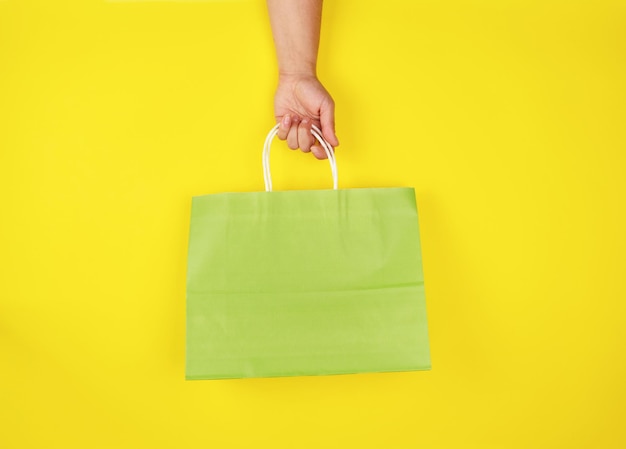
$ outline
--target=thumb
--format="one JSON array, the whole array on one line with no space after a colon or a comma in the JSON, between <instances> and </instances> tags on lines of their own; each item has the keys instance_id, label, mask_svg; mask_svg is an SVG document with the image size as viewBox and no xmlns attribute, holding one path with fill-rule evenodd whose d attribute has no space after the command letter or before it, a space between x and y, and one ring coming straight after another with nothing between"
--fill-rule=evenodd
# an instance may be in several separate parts
<instances>
[{"instance_id":1,"label":"thumb","mask_svg":"<svg viewBox=\"0 0 626 449\"><path fill-rule=\"evenodd\" d=\"M327 141L334 147L338 146L339 142L336 136L335 131L335 107L334 103L332 99L331 99L322 105L320 112L320 120L322 135L326 141Z\"/></svg>"}]
</instances>

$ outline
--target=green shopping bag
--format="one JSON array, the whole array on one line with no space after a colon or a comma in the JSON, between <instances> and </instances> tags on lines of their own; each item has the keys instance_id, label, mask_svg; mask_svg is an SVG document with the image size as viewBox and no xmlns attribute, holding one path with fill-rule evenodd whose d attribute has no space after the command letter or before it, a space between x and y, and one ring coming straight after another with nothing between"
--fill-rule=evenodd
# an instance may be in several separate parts
<instances>
[{"instance_id":1,"label":"green shopping bag","mask_svg":"<svg viewBox=\"0 0 626 449\"><path fill-rule=\"evenodd\" d=\"M211 379L311 375L419 370L430 369L430 362L418 222L414 190L410 188L337 189L337 174L333 151L318 132L314 133L329 155L335 190L273 192L269 170L269 149L276 132L275 127L269 134L264 148L265 192L212 194L193 198L188 252L186 370L186 379Z\"/></svg>"}]
</instances>

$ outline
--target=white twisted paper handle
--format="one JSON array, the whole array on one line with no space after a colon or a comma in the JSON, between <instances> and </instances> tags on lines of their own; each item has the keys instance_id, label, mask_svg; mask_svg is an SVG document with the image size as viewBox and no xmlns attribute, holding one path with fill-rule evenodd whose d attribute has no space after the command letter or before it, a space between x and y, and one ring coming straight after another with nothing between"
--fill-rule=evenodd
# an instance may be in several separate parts
<instances>
[{"instance_id":1,"label":"white twisted paper handle","mask_svg":"<svg viewBox=\"0 0 626 449\"><path fill-rule=\"evenodd\" d=\"M265 188L267 192L272 192L272 184L269 161L271 144L274 138L278 134L279 125L275 125L268 134L265 141L263 152L263 163ZM333 179L333 189L338 190L338 179L336 162L334 152L332 147L322 136L321 130L314 125L313 124L311 132L324 149L328 158L331 167L331 171Z\"/></svg>"}]
</instances>

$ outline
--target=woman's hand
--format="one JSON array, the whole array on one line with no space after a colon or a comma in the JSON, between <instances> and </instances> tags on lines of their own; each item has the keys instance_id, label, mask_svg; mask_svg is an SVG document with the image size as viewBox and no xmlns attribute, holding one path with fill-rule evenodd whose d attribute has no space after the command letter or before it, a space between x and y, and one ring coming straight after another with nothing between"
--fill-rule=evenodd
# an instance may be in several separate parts
<instances>
[{"instance_id":1,"label":"woman's hand","mask_svg":"<svg viewBox=\"0 0 626 449\"><path fill-rule=\"evenodd\" d=\"M315 76L306 74L286 75L280 74L279 83L276 93L274 103L276 120L279 124L278 137L282 140L286 140L290 149L299 149L305 153L312 152L316 158L323 159L327 157L325 151L317 141L311 132L312 124L321 129L323 138L335 148L339 143L335 133L334 114L334 101L326 90Z\"/></svg>"}]
</instances>

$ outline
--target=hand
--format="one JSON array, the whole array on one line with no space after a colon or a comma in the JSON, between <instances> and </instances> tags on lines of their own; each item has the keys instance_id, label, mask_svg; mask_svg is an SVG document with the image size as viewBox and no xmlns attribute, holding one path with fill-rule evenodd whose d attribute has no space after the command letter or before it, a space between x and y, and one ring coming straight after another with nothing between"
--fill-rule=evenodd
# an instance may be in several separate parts
<instances>
[{"instance_id":1,"label":"hand","mask_svg":"<svg viewBox=\"0 0 626 449\"><path fill-rule=\"evenodd\" d=\"M334 147L340 145L335 133L334 116L334 100L314 75L281 75L274 102L276 120L279 124L278 137L282 140L287 140L289 148L295 150L299 148L305 153L310 152L318 159L327 159L326 152L311 133L311 128L314 124L321 129L323 138Z\"/></svg>"}]
</instances>

